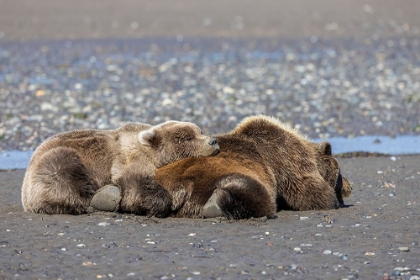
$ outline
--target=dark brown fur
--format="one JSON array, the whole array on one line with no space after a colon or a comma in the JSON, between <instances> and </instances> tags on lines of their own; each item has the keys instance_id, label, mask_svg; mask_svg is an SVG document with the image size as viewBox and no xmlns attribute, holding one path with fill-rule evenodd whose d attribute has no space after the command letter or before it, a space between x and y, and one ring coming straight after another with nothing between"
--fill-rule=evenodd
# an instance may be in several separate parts
<instances>
[{"instance_id":1,"label":"dark brown fur","mask_svg":"<svg viewBox=\"0 0 420 280\"><path fill-rule=\"evenodd\" d=\"M217 192L217 203L225 216L235 219L266 216L271 217L280 209L303 210L333 209L339 207L342 201L342 192L349 195L352 189L347 180L343 178L342 190L337 194L335 188L339 170L338 163L331 154L331 145L325 142L320 144L311 142L296 131L281 123L275 119L264 116L248 117L231 132L216 137L220 146L221 151L217 156L182 160L171 164L157 170L155 179L173 195L173 215L177 217L202 217L202 208L213 193Z\"/></svg>"},{"instance_id":2,"label":"dark brown fur","mask_svg":"<svg viewBox=\"0 0 420 280\"><path fill-rule=\"evenodd\" d=\"M166 189L159 186L153 179L156 169L174 161L189 157L194 157L210 155L219 149L213 138L202 135L200 129L192 123L170 121L156 126L139 123L128 124L116 130L91 130L73 131L59 134L48 139L36 149L26 172L22 188L22 201L25 211L29 212L53 214L57 213L78 214L86 212L92 198L96 191L102 187L109 184L119 186L122 196L120 206L121 211L131 213L153 215L165 215L170 209L172 198Z\"/></svg>"}]
</instances>

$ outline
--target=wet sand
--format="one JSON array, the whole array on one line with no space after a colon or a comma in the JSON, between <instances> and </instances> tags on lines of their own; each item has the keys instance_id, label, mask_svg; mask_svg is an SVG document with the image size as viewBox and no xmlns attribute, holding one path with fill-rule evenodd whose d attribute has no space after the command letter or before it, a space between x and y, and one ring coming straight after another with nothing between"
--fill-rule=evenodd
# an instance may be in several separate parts
<instances>
[{"instance_id":1,"label":"wet sand","mask_svg":"<svg viewBox=\"0 0 420 280\"><path fill-rule=\"evenodd\" d=\"M349 207L336 210L299 212L287 211L279 212L276 219L231 221L220 219L150 219L138 216L100 212L81 216L28 214L23 212L20 203L20 191L24 170L0 172L0 279L88 279L101 278L134 279L343 279L418 279L413 276L420 276L420 230L418 226L420 222L419 167L420 156L399 156L394 158L384 157L339 159L344 175L354 183L353 197L345 201Z\"/></svg>"}]
</instances>

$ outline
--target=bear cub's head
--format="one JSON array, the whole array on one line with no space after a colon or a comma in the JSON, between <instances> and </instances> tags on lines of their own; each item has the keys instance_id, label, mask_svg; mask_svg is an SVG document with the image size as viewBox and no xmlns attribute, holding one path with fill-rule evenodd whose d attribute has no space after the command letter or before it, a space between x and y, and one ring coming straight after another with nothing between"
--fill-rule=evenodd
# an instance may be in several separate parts
<instances>
[{"instance_id":1,"label":"bear cub's head","mask_svg":"<svg viewBox=\"0 0 420 280\"><path fill-rule=\"evenodd\" d=\"M200 128L196 125L189 122L169 121L150 128L150 129L142 131L138 135L140 143L144 146L151 148L152 153L158 168L178 160L186 158L216 155L219 151L219 146L216 139L210 136L203 135Z\"/></svg>"}]
</instances>

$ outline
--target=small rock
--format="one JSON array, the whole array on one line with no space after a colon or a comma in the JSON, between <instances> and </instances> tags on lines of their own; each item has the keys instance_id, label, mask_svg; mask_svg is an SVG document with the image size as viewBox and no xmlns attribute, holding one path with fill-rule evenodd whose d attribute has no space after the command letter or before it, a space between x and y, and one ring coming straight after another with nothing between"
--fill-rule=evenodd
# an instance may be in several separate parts
<instances>
[{"instance_id":1,"label":"small rock","mask_svg":"<svg viewBox=\"0 0 420 280\"><path fill-rule=\"evenodd\" d=\"M111 224L107 222L102 222L97 224L99 225L97 226L108 226Z\"/></svg>"},{"instance_id":2,"label":"small rock","mask_svg":"<svg viewBox=\"0 0 420 280\"><path fill-rule=\"evenodd\" d=\"M399 250L403 252L408 252L411 250L407 247L398 247L398 251Z\"/></svg>"},{"instance_id":3,"label":"small rock","mask_svg":"<svg viewBox=\"0 0 420 280\"><path fill-rule=\"evenodd\" d=\"M107 185L97 191L95 195L93 197L91 201L91 205L90 206L98 210L112 212L117 210L121 199L119 188L115 186L111 185Z\"/></svg>"},{"instance_id":4,"label":"small rock","mask_svg":"<svg viewBox=\"0 0 420 280\"><path fill-rule=\"evenodd\" d=\"M333 252L329 250L326 250L322 253L324 254L328 255L326 254L330 254Z\"/></svg>"}]
</instances>

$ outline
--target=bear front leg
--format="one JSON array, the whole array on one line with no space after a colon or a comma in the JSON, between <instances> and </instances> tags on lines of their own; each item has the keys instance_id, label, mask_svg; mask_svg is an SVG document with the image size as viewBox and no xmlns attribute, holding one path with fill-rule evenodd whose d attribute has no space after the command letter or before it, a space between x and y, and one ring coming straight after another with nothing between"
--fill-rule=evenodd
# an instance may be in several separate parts
<instances>
[{"instance_id":1,"label":"bear front leg","mask_svg":"<svg viewBox=\"0 0 420 280\"><path fill-rule=\"evenodd\" d=\"M120 212L131 213L138 215L143 215L161 217L165 217L169 215L172 205L172 197L167 190L159 185L152 177L139 174L130 174L124 173L116 181L116 185L120 186L121 193Z\"/></svg>"},{"instance_id":2,"label":"bear front leg","mask_svg":"<svg viewBox=\"0 0 420 280\"><path fill-rule=\"evenodd\" d=\"M328 183L324 181L322 177L318 175L310 175L302 177L299 181L285 182L280 186L279 195L280 199L284 204L278 205L279 210L286 209L297 211L322 210L336 209L339 208L339 202L335 191Z\"/></svg>"}]
</instances>

